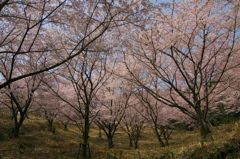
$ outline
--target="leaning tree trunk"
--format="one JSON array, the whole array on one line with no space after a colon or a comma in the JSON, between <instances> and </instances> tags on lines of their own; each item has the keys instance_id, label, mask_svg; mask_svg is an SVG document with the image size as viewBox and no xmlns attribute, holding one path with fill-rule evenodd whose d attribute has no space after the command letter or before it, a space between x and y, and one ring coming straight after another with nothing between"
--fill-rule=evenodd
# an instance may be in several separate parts
<instances>
[{"instance_id":1,"label":"leaning tree trunk","mask_svg":"<svg viewBox=\"0 0 240 159\"><path fill-rule=\"evenodd\" d=\"M161 135L163 134L159 133L157 126L158 125L154 125L154 131L160 144L160 147L165 147L165 145L161 137Z\"/></svg>"},{"instance_id":2,"label":"leaning tree trunk","mask_svg":"<svg viewBox=\"0 0 240 159\"><path fill-rule=\"evenodd\" d=\"M162 134L165 141L165 145L168 146L169 145L169 141L167 140L169 140L167 130L168 132L168 128L164 128L166 127L160 125L160 128L159 128L161 132L161 134Z\"/></svg>"}]
</instances>

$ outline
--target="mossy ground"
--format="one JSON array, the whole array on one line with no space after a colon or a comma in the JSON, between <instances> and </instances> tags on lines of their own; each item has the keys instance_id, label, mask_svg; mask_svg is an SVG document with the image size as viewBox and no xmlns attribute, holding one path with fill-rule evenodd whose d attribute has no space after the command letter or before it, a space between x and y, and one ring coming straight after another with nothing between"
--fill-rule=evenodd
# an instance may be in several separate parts
<instances>
[{"instance_id":1,"label":"mossy ground","mask_svg":"<svg viewBox=\"0 0 240 159\"><path fill-rule=\"evenodd\" d=\"M240 130L240 121L212 128L213 130L212 138L210 137L205 141L201 141L198 130L192 131L174 130L169 141L169 146L162 148L160 147L158 142L151 129L146 129L141 135L139 142L139 149L134 149L133 147L129 147L129 141L126 133L120 130L117 131L114 137L114 148L108 149L107 140L104 133L102 131L102 138L98 138L98 128L91 128L89 141L91 154L93 159L105 159L109 158L114 159L137 159L178 158L221 158L221 154L225 158L228 156L233 158L239 155L240 156L239 150ZM8 116L0 114L0 159L75 159L79 149L79 144L81 141L81 133L77 127L73 125L70 125L68 131L64 131L64 127L59 122L55 121L54 125L56 129L55 135L48 131L47 121L40 117L32 116L24 122L20 132L20 137L9 139L8 134L12 127L12 121Z\"/></svg>"}]
</instances>

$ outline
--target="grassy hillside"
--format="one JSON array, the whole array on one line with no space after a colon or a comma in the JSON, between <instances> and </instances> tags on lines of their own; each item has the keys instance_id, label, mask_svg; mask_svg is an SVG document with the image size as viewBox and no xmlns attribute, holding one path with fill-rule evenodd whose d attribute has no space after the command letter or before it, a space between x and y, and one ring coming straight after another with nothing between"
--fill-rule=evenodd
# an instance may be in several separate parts
<instances>
[{"instance_id":1,"label":"grassy hillside","mask_svg":"<svg viewBox=\"0 0 240 159\"><path fill-rule=\"evenodd\" d=\"M92 128L90 134L90 149L93 159L135 159L149 159L170 158L168 159L177 158L192 158L190 159L199 158L237 158L240 154L239 144L240 138L240 122L232 122L232 123L213 128L213 136L214 140L209 139L206 141L201 142L200 140L198 131L173 131L170 141L170 146L163 148L160 147L153 133L149 128L142 133L139 143L139 149L135 149L129 146L128 136L123 131L118 130L114 138L114 149L108 149L107 140L102 131L102 138L98 138L98 131L96 128ZM7 116L0 114L0 159L30 159L34 158L39 159L75 159L79 149L79 144L81 141L81 134L77 127L71 125L68 131L64 131L62 126L59 122L55 122L56 133L54 134L48 131L47 121L42 118L31 116L25 122L21 130L20 138L9 139L8 134L12 127L12 120Z\"/></svg>"}]
</instances>

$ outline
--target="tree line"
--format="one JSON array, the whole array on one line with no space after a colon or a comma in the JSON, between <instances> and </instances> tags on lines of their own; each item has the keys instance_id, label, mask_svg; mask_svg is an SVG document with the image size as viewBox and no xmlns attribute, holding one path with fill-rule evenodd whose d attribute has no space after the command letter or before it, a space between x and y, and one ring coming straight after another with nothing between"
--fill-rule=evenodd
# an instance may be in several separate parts
<instances>
[{"instance_id":1,"label":"tree line","mask_svg":"<svg viewBox=\"0 0 240 159\"><path fill-rule=\"evenodd\" d=\"M0 3L1 34L0 45L0 79L1 107L6 107L11 112L14 123L14 127L10 133L12 137L18 137L20 128L30 113L37 112L45 117L49 123L49 130L54 132L52 125L55 119L60 120L66 127L70 122L76 124L82 134L82 156L86 158L90 125L95 124L106 134L110 148L114 146L112 139L119 125L128 133L130 144L137 148L139 135L146 126L151 126L161 146L167 146L171 133L171 121L177 123L185 121L189 124L200 129L200 135L204 139L211 135L209 113L239 113L239 79L238 75L240 54L239 49L239 1L216 1L192 0L167 3L154 3L150 1L93 0L86 1L76 0L33 0L22 1L6 0Z\"/></svg>"}]
</instances>

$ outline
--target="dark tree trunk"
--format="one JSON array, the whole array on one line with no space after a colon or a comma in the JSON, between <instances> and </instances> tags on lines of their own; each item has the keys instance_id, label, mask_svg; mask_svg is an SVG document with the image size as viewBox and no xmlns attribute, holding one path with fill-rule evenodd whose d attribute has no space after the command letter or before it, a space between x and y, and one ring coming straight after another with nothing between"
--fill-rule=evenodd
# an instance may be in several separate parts
<instances>
[{"instance_id":1,"label":"dark tree trunk","mask_svg":"<svg viewBox=\"0 0 240 159\"><path fill-rule=\"evenodd\" d=\"M200 132L202 139L206 139L208 137L211 132L211 129L210 131L208 123L204 120L203 119L199 122L200 124Z\"/></svg>"},{"instance_id":2,"label":"dark tree trunk","mask_svg":"<svg viewBox=\"0 0 240 159\"><path fill-rule=\"evenodd\" d=\"M56 130L53 125L54 119L47 119L48 123L48 131L52 133L53 134L55 134Z\"/></svg>"},{"instance_id":3,"label":"dark tree trunk","mask_svg":"<svg viewBox=\"0 0 240 159\"><path fill-rule=\"evenodd\" d=\"M48 130L51 132L53 128L53 119L47 119L48 123Z\"/></svg>"},{"instance_id":4,"label":"dark tree trunk","mask_svg":"<svg viewBox=\"0 0 240 159\"><path fill-rule=\"evenodd\" d=\"M69 121L61 121L61 122L64 127L64 131L68 131L68 127Z\"/></svg>"},{"instance_id":5,"label":"dark tree trunk","mask_svg":"<svg viewBox=\"0 0 240 159\"><path fill-rule=\"evenodd\" d=\"M206 117L207 113L202 111L198 109L196 110L197 116L197 121L199 125L200 130L200 134L203 140L204 139L205 139L210 135L211 131L209 127L207 120L206 122Z\"/></svg>"},{"instance_id":6,"label":"dark tree trunk","mask_svg":"<svg viewBox=\"0 0 240 159\"><path fill-rule=\"evenodd\" d=\"M165 145L168 146L169 144L168 139L169 141L168 132L168 128L165 127L160 125L160 129L162 136L163 134L163 138L165 141Z\"/></svg>"},{"instance_id":7,"label":"dark tree trunk","mask_svg":"<svg viewBox=\"0 0 240 159\"><path fill-rule=\"evenodd\" d=\"M14 127L11 132L10 136L11 138L14 137L16 138L20 136L19 135L20 127L21 127L23 123L25 118L24 117L22 114L19 114L20 118L18 120L18 114L17 112L14 116Z\"/></svg>"},{"instance_id":8,"label":"dark tree trunk","mask_svg":"<svg viewBox=\"0 0 240 159\"><path fill-rule=\"evenodd\" d=\"M141 133L140 129L138 129L135 136L134 141L135 145L135 149L138 149L139 148L138 143L140 137L140 133Z\"/></svg>"},{"instance_id":9,"label":"dark tree trunk","mask_svg":"<svg viewBox=\"0 0 240 159\"><path fill-rule=\"evenodd\" d=\"M68 124L65 124L64 127L64 131L68 131Z\"/></svg>"},{"instance_id":10,"label":"dark tree trunk","mask_svg":"<svg viewBox=\"0 0 240 159\"><path fill-rule=\"evenodd\" d=\"M113 140L113 136L111 135L109 135L107 136L108 140L108 144L109 148L113 148L114 147Z\"/></svg>"},{"instance_id":11,"label":"dark tree trunk","mask_svg":"<svg viewBox=\"0 0 240 159\"><path fill-rule=\"evenodd\" d=\"M11 133L10 138L15 137L13 138L18 138L19 136L19 132L20 128L21 127L17 126L13 128Z\"/></svg>"},{"instance_id":12,"label":"dark tree trunk","mask_svg":"<svg viewBox=\"0 0 240 159\"><path fill-rule=\"evenodd\" d=\"M131 136L132 135L128 133L129 141L129 146L132 147L133 145L133 141Z\"/></svg>"},{"instance_id":13,"label":"dark tree trunk","mask_svg":"<svg viewBox=\"0 0 240 159\"><path fill-rule=\"evenodd\" d=\"M171 133L172 135L173 130L171 130L167 129L166 132L166 138L169 140L171 137Z\"/></svg>"},{"instance_id":14,"label":"dark tree trunk","mask_svg":"<svg viewBox=\"0 0 240 159\"><path fill-rule=\"evenodd\" d=\"M103 130L106 135L108 140L108 144L109 148L113 148L114 146L113 141L113 137L115 133L116 129L118 125L119 124L111 124L107 123L109 124L103 122L102 120L101 122L97 122L98 126L102 129L100 130Z\"/></svg>"},{"instance_id":15,"label":"dark tree trunk","mask_svg":"<svg viewBox=\"0 0 240 159\"><path fill-rule=\"evenodd\" d=\"M87 158L87 150L88 138L88 134L86 133L84 133L83 136L82 150L82 155L84 159Z\"/></svg>"},{"instance_id":16,"label":"dark tree trunk","mask_svg":"<svg viewBox=\"0 0 240 159\"><path fill-rule=\"evenodd\" d=\"M156 135L160 145L160 147L165 147L165 145L161 137L162 134L159 134L157 126L158 125L154 126L154 131Z\"/></svg>"},{"instance_id":17,"label":"dark tree trunk","mask_svg":"<svg viewBox=\"0 0 240 159\"><path fill-rule=\"evenodd\" d=\"M139 148L138 143L138 138L135 142L134 140L135 148L136 149L138 149Z\"/></svg>"},{"instance_id":18,"label":"dark tree trunk","mask_svg":"<svg viewBox=\"0 0 240 159\"><path fill-rule=\"evenodd\" d=\"M84 159L88 158L87 149L88 142L89 136L89 130L90 126L89 119L89 105L90 105L89 103L85 103L85 115L84 122L83 137L82 149L82 153L81 155L83 159Z\"/></svg>"},{"instance_id":19,"label":"dark tree trunk","mask_svg":"<svg viewBox=\"0 0 240 159\"><path fill-rule=\"evenodd\" d=\"M99 130L99 138L102 138L101 128L99 127L98 126Z\"/></svg>"}]
</instances>

